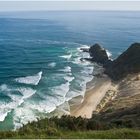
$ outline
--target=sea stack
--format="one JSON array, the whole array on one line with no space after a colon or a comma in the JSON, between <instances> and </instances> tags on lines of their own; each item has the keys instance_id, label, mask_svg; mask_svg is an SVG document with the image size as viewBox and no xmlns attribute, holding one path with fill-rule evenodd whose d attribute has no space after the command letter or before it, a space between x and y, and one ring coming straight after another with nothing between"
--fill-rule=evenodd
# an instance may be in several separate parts
<instances>
[{"instance_id":1,"label":"sea stack","mask_svg":"<svg viewBox=\"0 0 140 140\"><path fill-rule=\"evenodd\" d=\"M105 65L110 61L108 56L106 50L98 44L94 44L96 45L91 46L89 50L90 56L92 57L92 61L94 61L101 64Z\"/></svg>"}]
</instances>

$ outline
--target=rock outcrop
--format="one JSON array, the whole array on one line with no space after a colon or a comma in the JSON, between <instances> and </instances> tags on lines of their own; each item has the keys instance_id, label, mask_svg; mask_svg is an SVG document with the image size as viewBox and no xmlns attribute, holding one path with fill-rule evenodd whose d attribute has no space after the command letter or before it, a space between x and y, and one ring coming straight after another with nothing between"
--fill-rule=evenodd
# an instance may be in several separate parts
<instances>
[{"instance_id":1,"label":"rock outcrop","mask_svg":"<svg viewBox=\"0 0 140 140\"><path fill-rule=\"evenodd\" d=\"M112 65L108 65L106 68L105 66L105 73L109 75L113 80L120 80L127 76L129 74L137 73L140 72L140 43L135 43L133 44L124 52L116 59L110 64Z\"/></svg>"},{"instance_id":2,"label":"rock outcrop","mask_svg":"<svg viewBox=\"0 0 140 140\"><path fill-rule=\"evenodd\" d=\"M90 56L93 58L91 60L104 65L110 61L107 54L106 50L99 45L100 44L96 44L92 46L91 46L89 50Z\"/></svg>"}]
</instances>

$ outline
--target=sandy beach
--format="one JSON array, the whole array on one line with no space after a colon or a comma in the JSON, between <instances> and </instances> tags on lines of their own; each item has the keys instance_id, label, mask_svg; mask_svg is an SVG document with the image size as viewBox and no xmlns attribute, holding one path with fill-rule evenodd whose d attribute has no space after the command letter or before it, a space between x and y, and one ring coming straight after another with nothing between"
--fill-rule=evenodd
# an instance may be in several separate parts
<instances>
[{"instance_id":1,"label":"sandy beach","mask_svg":"<svg viewBox=\"0 0 140 140\"><path fill-rule=\"evenodd\" d=\"M112 88L112 86L110 78L106 76L104 76L100 78L93 79L94 80L89 83L89 84L93 82L94 81L95 81L97 82L93 84L95 85L87 88L83 101L81 102L83 103L77 104L76 101L78 101L78 96L77 99L72 99L74 100L70 101L71 106L70 107L70 114L73 116L77 117L79 116L87 118L91 118L92 116L93 111L95 111L97 106L103 98L108 90ZM81 100L80 98L79 100ZM75 101L75 105L74 103Z\"/></svg>"}]
</instances>

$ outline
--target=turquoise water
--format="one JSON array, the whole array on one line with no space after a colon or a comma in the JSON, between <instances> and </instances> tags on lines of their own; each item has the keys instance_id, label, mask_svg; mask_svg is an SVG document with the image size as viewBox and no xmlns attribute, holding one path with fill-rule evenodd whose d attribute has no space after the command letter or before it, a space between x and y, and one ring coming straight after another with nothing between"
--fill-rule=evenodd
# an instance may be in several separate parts
<instances>
[{"instance_id":1,"label":"turquoise water","mask_svg":"<svg viewBox=\"0 0 140 140\"><path fill-rule=\"evenodd\" d=\"M90 75L94 69L93 64L86 62L81 62L80 57L89 57L88 53L83 53L79 51L79 47L87 47L95 43L99 43L107 49L112 54L112 58L116 57L129 46L134 42L140 42L140 12L66 12L60 12L42 12L0 13L0 129L7 129L18 128L29 121L35 120L38 118L45 117L56 108L60 105L66 102L72 98L82 94L83 97L86 87L86 83L94 77Z\"/></svg>"}]
</instances>

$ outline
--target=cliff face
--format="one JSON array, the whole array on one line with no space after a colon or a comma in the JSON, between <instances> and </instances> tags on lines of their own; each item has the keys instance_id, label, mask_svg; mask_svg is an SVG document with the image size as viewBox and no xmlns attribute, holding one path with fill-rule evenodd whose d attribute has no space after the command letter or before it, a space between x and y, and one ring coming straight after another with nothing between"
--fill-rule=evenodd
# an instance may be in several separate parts
<instances>
[{"instance_id":1,"label":"cliff face","mask_svg":"<svg viewBox=\"0 0 140 140\"><path fill-rule=\"evenodd\" d=\"M110 61L108 57L105 49L100 46L101 45L96 44L90 47L89 51L91 58L92 56L91 60L92 62L96 62L102 64L105 69L105 73L112 79L117 81L122 79L129 74L131 74L135 73L140 72L140 43L134 43L124 52L116 59L114 61Z\"/></svg>"},{"instance_id":2,"label":"cliff face","mask_svg":"<svg viewBox=\"0 0 140 140\"><path fill-rule=\"evenodd\" d=\"M115 60L112 63L112 64L107 67L106 68L105 73L109 75L113 80L119 80L125 77L129 74L137 73L140 72L140 43L135 43L133 44L123 53Z\"/></svg>"}]
</instances>

